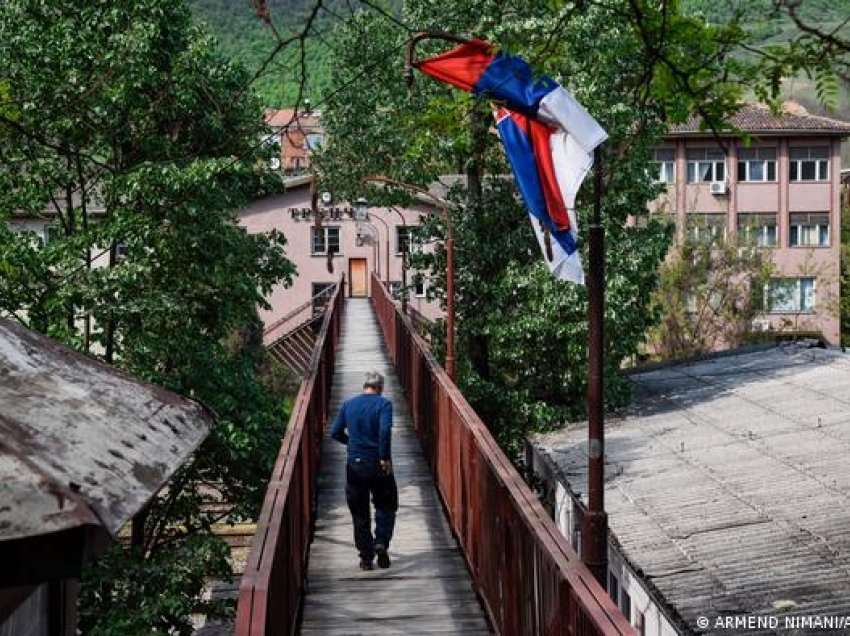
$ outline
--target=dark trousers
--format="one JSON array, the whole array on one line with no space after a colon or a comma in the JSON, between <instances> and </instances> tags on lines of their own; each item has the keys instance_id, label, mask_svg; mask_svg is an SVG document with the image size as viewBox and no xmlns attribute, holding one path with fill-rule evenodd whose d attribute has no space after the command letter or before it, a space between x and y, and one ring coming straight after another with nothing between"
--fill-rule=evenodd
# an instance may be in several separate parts
<instances>
[{"instance_id":1,"label":"dark trousers","mask_svg":"<svg viewBox=\"0 0 850 636\"><path fill-rule=\"evenodd\" d=\"M375 543L383 544L388 549L392 537L398 505L398 495L396 482L393 474L385 475L377 461L349 459L347 465L346 497L353 523L355 544L362 560L372 561L375 554ZM373 539L371 528L370 492L375 510L375 534Z\"/></svg>"}]
</instances>

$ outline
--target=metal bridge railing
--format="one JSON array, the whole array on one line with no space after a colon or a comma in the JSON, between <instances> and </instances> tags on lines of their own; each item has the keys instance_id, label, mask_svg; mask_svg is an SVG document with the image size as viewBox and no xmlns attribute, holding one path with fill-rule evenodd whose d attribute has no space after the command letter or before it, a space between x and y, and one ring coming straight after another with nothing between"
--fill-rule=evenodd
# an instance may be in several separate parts
<instances>
[{"instance_id":1,"label":"metal bridge railing","mask_svg":"<svg viewBox=\"0 0 850 636\"><path fill-rule=\"evenodd\" d=\"M408 398L416 430L428 460L452 528L460 544L480 598L497 633L506 636L544 635L549 636L621 635L636 636L635 631L564 538L539 501L493 439L489 431L430 352L423 340L416 334L410 319L402 314L381 282L372 276L372 301L391 357Z\"/></svg>"},{"instance_id":2,"label":"metal bridge railing","mask_svg":"<svg viewBox=\"0 0 850 636\"><path fill-rule=\"evenodd\" d=\"M301 384L268 486L249 557L240 585L235 628L236 636L262 636L294 634L303 593L307 560L315 512L315 489L321 442L328 413L336 345L339 338L344 296L341 280L331 294L306 377Z\"/></svg>"}]
</instances>

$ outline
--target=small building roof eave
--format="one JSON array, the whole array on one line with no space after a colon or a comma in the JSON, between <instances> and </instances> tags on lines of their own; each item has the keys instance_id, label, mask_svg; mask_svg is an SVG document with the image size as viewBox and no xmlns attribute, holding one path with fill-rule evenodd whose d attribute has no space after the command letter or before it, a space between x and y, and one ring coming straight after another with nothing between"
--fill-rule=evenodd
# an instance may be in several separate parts
<instances>
[{"instance_id":1,"label":"small building roof eave","mask_svg":"<svg viewBox=\"0 0 850 636\"><path fill-rule=\"evenodd\" d=\"M77 569L91 552L105 545L156 494L209 434L214 416L199 403L138 380L117 369L69 349L10 320L0 319L0 474L0 559L5 564L0 573L0 585L36 583L49 575L62 578Z\"/></svg>"}]
</instances>

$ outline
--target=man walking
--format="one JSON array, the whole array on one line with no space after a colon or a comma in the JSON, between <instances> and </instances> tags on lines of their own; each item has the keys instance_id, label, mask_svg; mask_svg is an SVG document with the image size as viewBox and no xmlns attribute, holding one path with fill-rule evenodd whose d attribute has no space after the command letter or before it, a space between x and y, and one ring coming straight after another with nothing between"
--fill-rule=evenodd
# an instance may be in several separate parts
<instances>
[{"instance_id":1,"label":"man walking","mask_svg":"<svg viewBox=\"0 0 850 636\"><path fill-rule=\"evenodd\" d=\"M352 516L355 544L360 556L360 569L371 570L375 555L379 567L387 569L390 565L388 550L393 531L398 503L397 487L393 473L391 457L392 403L382 396L384 379L380 373L372 371L366 374L362 393L344 402L332 426L331 433L332 438L347 445L346 498ZM371 528L369 496L375 507L375 534L373 539Z\"/></svg>"}]
</instances>

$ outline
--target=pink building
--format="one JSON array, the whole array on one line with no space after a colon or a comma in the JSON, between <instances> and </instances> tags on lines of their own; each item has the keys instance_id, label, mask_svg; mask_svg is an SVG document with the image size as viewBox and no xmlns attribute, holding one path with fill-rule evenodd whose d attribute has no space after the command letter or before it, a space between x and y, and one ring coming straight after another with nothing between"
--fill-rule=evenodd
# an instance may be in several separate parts
<instances>
[{"instance_id":1,"label":"pink building","mask_svg":"<svg viewBox=\"0 0 850 636\"><path fill-rule=\"evenodd\" d=\"M372 272L376 272L382 281L389 280L392 288L400 288L403 278L403 251L406 243L411 251L419 248L409 240L411 227L418 225L422 216L434 213L434 209L426 205L409 208L388 208L368 207L368 217L364 222L354 219L354 207L350 202L338 201L328 192L319 192L317 207L322 218L318 225L311 206L312 175L288 178L286 193L257 200L239 213L239 223L252 233L279 230L287 238L286 254L297 266L297 275L292 286L275 288L269 299L272 309L260 312L267 329L265 340L267 344L282 336L295 325L292 320L284 320L296 309L310 303L313 298L344 275L346 296L369 296ZM428 278L408 268L406 274L410 309L431 320L443 315L438 303L428 299Z\"/></svg>"},{"instance_id":2,"label":"pink building","mask_svg":"<svg viewBox=\"0 0 850 636\"><path fill-rule=\"evenodd\" d=\"M839 344L839 293L841 141L850 135L850 123L809 114L797 104L787 104L781 116L760 105L745 106L731 122L752 136L750 146L729 136L719 145L711 132L701 131L697 119L672 127L663 144L654 151L658 180L668 184L668 192L656 202L655 209L676 215L679 238L710 242L722 238L771 249L777 274L765 291L765 314L752 326L757 330L820 331L829 344Z\"/></svg>"}]
</instances>

